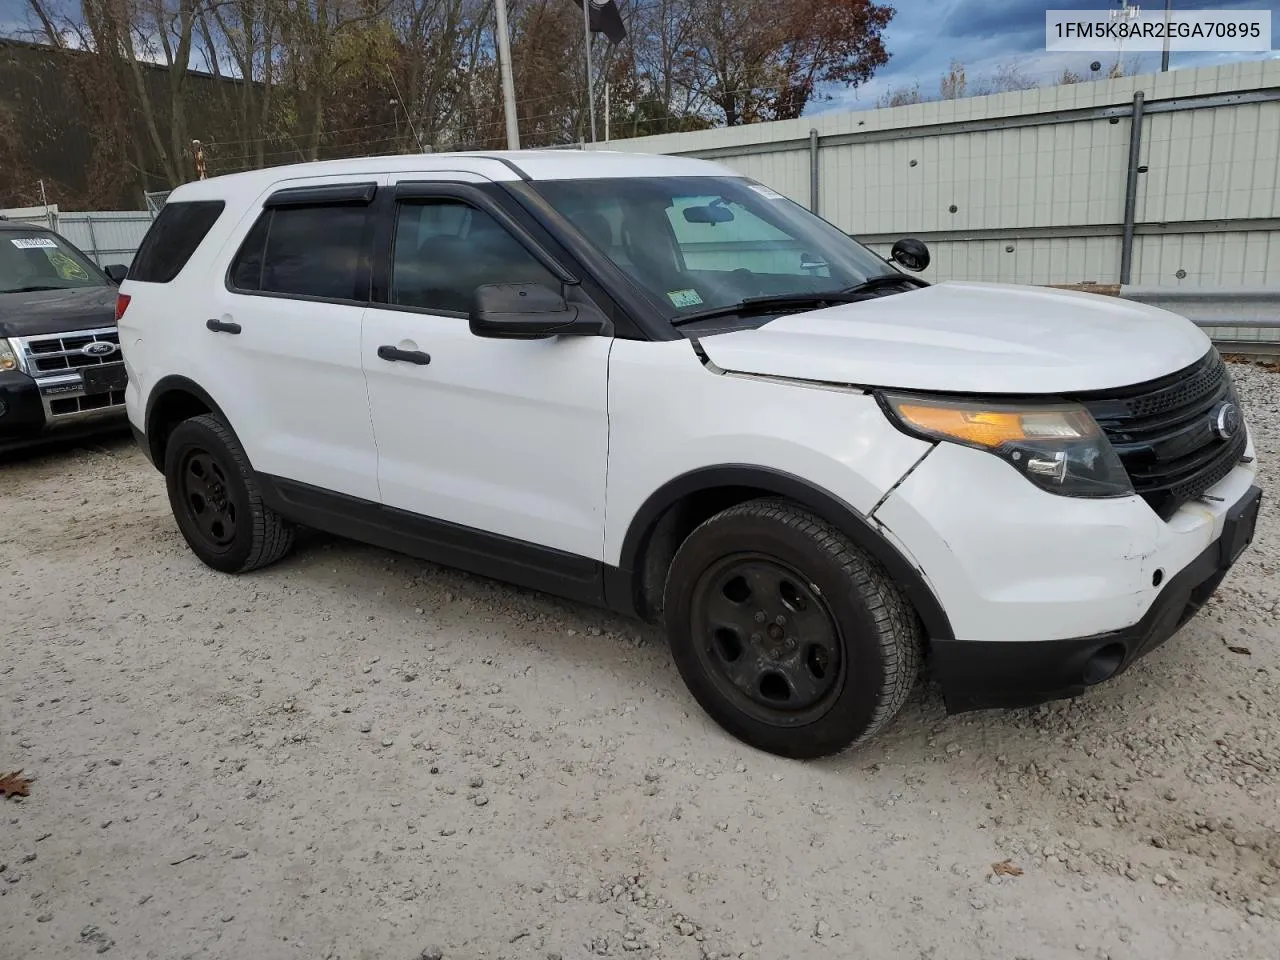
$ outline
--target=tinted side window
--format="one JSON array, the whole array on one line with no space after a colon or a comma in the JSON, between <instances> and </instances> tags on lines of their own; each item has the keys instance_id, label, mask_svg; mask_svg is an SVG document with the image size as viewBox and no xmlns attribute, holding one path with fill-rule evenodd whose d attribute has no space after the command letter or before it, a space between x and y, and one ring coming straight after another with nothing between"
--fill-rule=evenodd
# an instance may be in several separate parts
<instances>
[{"instance_id":1,"label":"tinted side window","mask_svg":"<svg viewBox=\"0 0 1280 960\"><path fill-rule=\"evenodd\" d=\"M263 255L272 215L272 211L266 211L259 218L251 229L240 249L232 266L230 280L232 287L240 290L251 291L261 291Z\"/></svg>"},{"instance_id":2,"label":"tinted side window","mask_svg":"<svg viewBox=\"0 0 1280 960\"><path fill-rule=\"evenodd\" d=\"M402 203L398 213L392 271L391 303L447 312L467 313L471 309L474 290L482 284L506 282L537 282L558 290L560 282L488 213L457 200L445 199Z\"/></svg>"},{"instance_id":3,"label":"tinted side window","mask_svg":"<svg viewBox=\"0 0 1280 960\"><path fill-rule=\"evenodd\" d=\"M232 265L230 276L231 285L237 289L317 298L364 301L368 291L357 291L369 208L362 206L277 207L265 211L248 234Z\"/></svg>"},{"instance_id":4,"label":"tinted side window","mask_svg":"<svg viewBox=\"0 0 1280 960\"><path fill-rule=\"evenodd\" d=\"M129 279L145 282L166 283L174 279L185 265L224 210L225 204L221 201L167 202L147 232L129 269Z\"/></svg>"}]
</instances>

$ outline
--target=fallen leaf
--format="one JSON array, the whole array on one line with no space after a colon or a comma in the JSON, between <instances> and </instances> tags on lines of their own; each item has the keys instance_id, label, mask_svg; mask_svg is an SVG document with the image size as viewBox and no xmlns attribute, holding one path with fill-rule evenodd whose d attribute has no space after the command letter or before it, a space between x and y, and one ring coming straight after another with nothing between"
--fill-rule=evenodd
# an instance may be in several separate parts
<instances>
[{"instance_id":1,"label":"fallen leaf","mask_svg":"<svg viewBox=\"0 0 1280 960\"><path fill-rule=\"evenodd\" d=\"M22 770L0 775L0 796L6 798L15 797L25 797L29 795L29 786L32 781L28 778L21 777Z\"/></svg>"},{"instance_id":2,"label":"fallen leaf","mask_svg":"<svg viewBox=\"0 0 1280 960\"><path fill-rule=\"evenodd\" d=\"M1010 859L992 864L992 870L994 875L999 876L1009 876L1013 877L1022 876L1024 872L1021 868L1013 864Z\"/></svg>"},{"instance_id":3,"label":"fallen leaf","mask_svg":"<svg viewBox=\"0 0 1280 960\"><path fill-rule=\"evenodd\" d=\"M1251 656L1251 649L1247 647L1235 645L1227 644L1227 648L1229 652L1240 655Z\"/></svg>"}]
</instances>

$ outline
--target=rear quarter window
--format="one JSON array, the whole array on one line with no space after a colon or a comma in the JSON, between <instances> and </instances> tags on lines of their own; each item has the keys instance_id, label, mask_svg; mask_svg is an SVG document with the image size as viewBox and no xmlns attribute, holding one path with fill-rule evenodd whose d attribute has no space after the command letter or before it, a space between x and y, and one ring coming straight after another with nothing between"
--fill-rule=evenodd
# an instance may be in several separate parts
<instances>
[{"instance_id":1,"label":"rear quarter window","mask_svg":"<svg viewBox=\"0 0 1280 960\"><path fill-rule=\"evenodd\" d=\"M152 283L166 283L172 281L183 268L215 223L225 208L224 201L167 202L149 229L129 269L128 279Z\"/></svg>"}]
</instances>

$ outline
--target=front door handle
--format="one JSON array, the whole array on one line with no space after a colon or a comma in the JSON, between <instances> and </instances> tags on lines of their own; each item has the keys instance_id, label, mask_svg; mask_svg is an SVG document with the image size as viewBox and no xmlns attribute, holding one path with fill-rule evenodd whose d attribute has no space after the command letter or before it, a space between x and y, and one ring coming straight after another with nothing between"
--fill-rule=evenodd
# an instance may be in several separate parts
<instances>
[{"instance_id":1,"label":"front door handle","mask_svg":"<svg viewBox=\"0 0 1280 960\"><path fill-rule=\"evenodd\" d=\"M412 350L404 350L391 345L383 345L377 348L377 354L381 359L394 362L401 361L412 363L418 365L426 365L430 363L430 355L422 351Z\"/></svg>"},{"instance_id":2,"label":"front door handle","mask_svg":"<svg viewBox=\"0 0 1280 960\"><path fill-rule=\"evenodd\" d=\"M236 335L240 334L242 329L238 323L232 322L226 322L215 319L210 319L206 321L206 328L213 332L218 332Z\"/></svg>"}]
</instances>

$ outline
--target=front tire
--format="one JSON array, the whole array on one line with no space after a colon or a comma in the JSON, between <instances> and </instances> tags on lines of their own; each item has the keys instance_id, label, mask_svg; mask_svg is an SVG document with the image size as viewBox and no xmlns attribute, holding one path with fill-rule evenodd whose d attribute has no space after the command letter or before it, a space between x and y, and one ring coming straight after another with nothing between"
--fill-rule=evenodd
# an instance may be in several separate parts
<instances>
[{"instance_id":1,"label":"front tire","mask_svg":"<svg viewBox=\"0 0 1280 960\"><path fill-rule=\"evenodd\" d=\"M178 528L191 549L203 563L224 573L243 573L280 561L293 548L294 526L265 505L246 454L231 429L216 416L203 415L182 422L174 430L166 443L164 468L170 503Z\"/></svg>"},{"instance_id":2,"label":"front tire","mask_svg":"<svg viewBox=\"0 0 1280 960\"><path fill-rule=\"evenodd\" d=\"M790 758L812 758L833 754L884 729L904 704L918 675L923 643L918 618L882 567L832 525L790 501L761 498L727 509L701 524L680 546L669 570L664 600L665 618L675 662L688 687L703 709L730 734L757 748Z\"/></svg>"}]
</instances>

